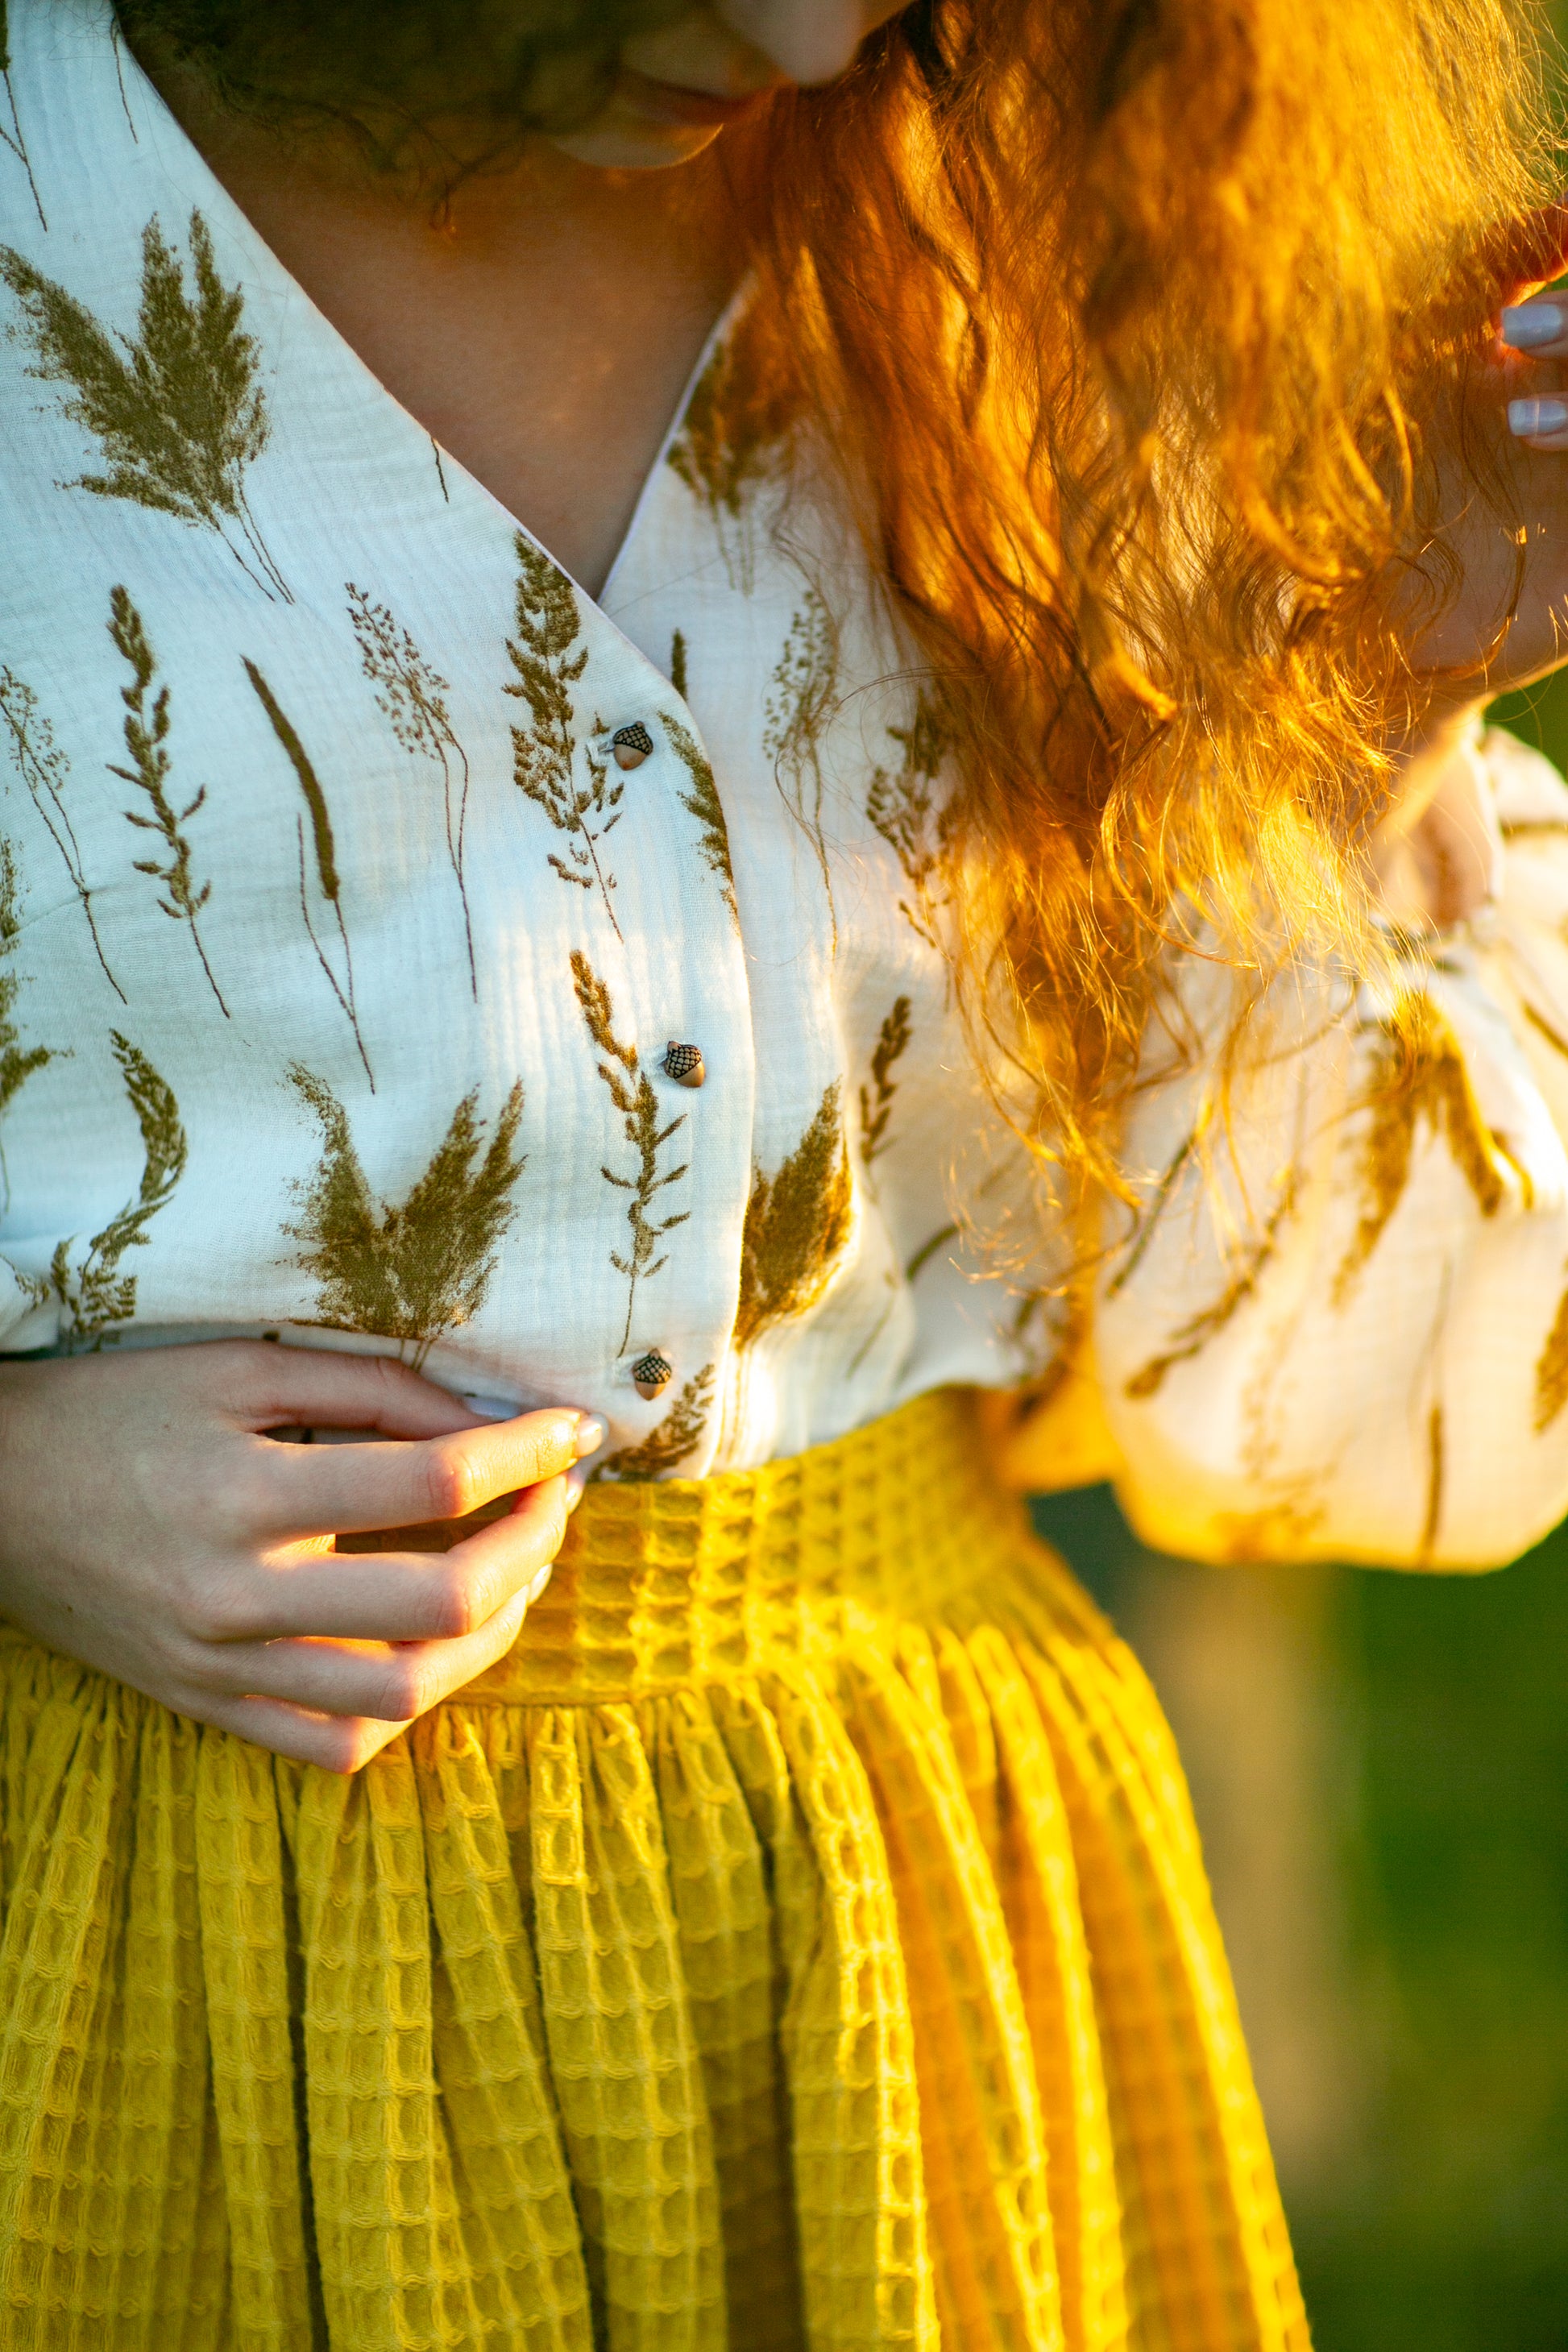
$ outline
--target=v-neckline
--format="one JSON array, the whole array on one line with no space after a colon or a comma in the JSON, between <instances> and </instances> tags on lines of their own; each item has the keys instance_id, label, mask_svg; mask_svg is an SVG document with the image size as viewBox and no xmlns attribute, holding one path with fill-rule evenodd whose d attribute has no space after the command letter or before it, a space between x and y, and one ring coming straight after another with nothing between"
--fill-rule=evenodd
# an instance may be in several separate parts
<instances>
[{"instance_id":1,"label":"v-neckline","mask_svg":"<svg viewBox=\"0 0 1568 2352\"><path fill-rule=\"evenodd\" d=\"M132 111L132 98L151 109L159 136L154 147L167 169L174 166L164 143L172 140L184 173L205 185L207 210L220 215L226 211L231 234L237 226L290 303L301 306L341 361L370 384L382 403L431 446L445 467L470 492L489 504L513 531L521 534L570 583L575 594L612 627L605 604L629 554L673 448L686 425L693 395L715 353L728 337L751 289L744 277L713 322L683 385L653 459L640 485L631 512L598 593L594 595L541 538L396 396L281 259L215 171L121 36L112 0L105 0L105 43L113 51L117 99L132 138L140 143Z\"/></svg>"}]
</instances>

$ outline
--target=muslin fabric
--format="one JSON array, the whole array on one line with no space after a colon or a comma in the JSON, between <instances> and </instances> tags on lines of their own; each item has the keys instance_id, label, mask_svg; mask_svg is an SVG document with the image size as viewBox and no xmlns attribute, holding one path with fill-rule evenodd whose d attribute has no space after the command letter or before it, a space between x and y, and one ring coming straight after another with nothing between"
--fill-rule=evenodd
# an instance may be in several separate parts
<instances>
[{"instance_id":1,"label":"muslin fabric","mask_svg":"<svg viewBox=\"0 0 1568 2352\"><path fill-rule=\"evenodd\" d=\"M1302 2307L1179 1767L1153 1696L1131 1654L984 1471L970 1397L940 1391L840 1441L746 1474L592 1489L517 1651L351 1780L280 1761L10 1634L0 1635L0 2340L10 2352L863 2352L901 2346L938 2352L1305 2352Z\"/></svg>"}]
</instances>

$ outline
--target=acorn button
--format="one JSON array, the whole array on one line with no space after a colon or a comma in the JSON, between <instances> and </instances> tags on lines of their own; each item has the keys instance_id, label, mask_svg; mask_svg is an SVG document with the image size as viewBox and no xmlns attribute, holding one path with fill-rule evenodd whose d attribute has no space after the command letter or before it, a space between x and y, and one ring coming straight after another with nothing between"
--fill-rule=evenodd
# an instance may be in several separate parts
<instances>
[{"instance_id":1,"label":"acorn button","mask_svg":"<svg viewBox=\"0 0 1568 2352\"><path fill-rule=\"evenodd\" d=\"M668 1045L662 1066L666 1075L679 1085L690 1088L698 1088L703 1085L706 1075L704 1058L700 1048L694 1044L679 1042L671 1038Z\"/></svg>"},{"instance_id":2,"label":"acorn button","mask_svg":"<svg viewBox=\"0 0 1568 2352\"><path fill-rule=\"evenodd\" d=\"M611 751L616 763L623 771L639 767L654 751L653 739L644 723L637 721L619 729L611 739Z\"/></svg>"},{"instance_id":3,"label":"acorn button","mask_svg":"<svg viewBox=\"0 0 1568 2352\"><path fill-rule=\"evenodd\" d=\"M673 1376L674 1366L657 1349L650 1349L632 1366L632 1381L639 1395L648 1400L656 1399L667 1389Z\"/></svg>"}]
</instances>

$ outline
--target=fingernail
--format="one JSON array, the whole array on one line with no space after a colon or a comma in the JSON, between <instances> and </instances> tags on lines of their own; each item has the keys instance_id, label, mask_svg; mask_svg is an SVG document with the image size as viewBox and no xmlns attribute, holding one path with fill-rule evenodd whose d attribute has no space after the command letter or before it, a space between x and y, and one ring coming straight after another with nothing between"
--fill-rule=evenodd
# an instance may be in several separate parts
<instances>
[{"instance_id":1,"label":"fingernail","mask_svg":"<svg viewBox=\"0 0 1568 2352\"><path fill-rule=\"evenodd\" d=\"M527 1589L527 1603L530 1608L536 1602L549 1583L552 1571L552 1562L542 1569Z\"/></svg>"},{"instance_id":2,"label":"fingernail","mask_svg":"<svg viewBox=\"0 0 1568 2352\"><path fill-rule=\"evenodd\" d=\"M1568 430L1568 402L1553 398L1524 398L1510 401L1508 405L1508 420L1510 432L1517 437L1532 437L1550 435Z\"/></svg>"},{"instance_id":3,"label":"fingernail","mask_svg":"<svg viewBox=\"0 0 1568 2352\"><path fill-rule=\"evenodd\" d=\"M579 1463L565 1473L565 1506L568 1513L574 1512L581 1501L587 1479L587 1470Z\"/></svg>"},{"instance_id":4,"label":"fingernail","mask_svg":"<svg viewBox=\"0 0 1568 2352\"><path fill-rule=\"evenodd\" d=\"M1503 308L1500 316L1501 341L1519 352L1533 350L1563 339L1568 323L1563 305L1552 300L1533 300L1525 304Z\"/></svg>"},{"instance_id":5,"label":"fingernail","mask_svg":"<svg viewBox=\"0 0 1568 2352\"><path fill-rule=\"evenodd\" d=\"M604 1443L608 1433L608 1424L604 1417L595 1413L586 1413L580 1416L577 1423L574 1443L575 1458L580 1461L596 1451Z\"/></svg>"}]
</instances>

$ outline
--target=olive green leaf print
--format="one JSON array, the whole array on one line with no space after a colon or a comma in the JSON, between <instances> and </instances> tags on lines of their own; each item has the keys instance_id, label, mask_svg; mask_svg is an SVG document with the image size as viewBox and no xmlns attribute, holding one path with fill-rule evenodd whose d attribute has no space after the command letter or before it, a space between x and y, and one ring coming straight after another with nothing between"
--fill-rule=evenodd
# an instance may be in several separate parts
<instances>
[{"instance_id":1,"label":"olive green leaf print","mask_svg":"<svg viewBox=\"0 0 1568 2352\"><path fill-rule=\"evenodd\" d=\"M838 1083L826 1088L816 1114L795 1150L771 1179L756 1169L743 1226L740 1294L733 1335L738 1348L751 1345L767 1328L805 1312L823 1296L849 1234L852 1212L852 1179L840 1114Z\"/></svg>"},{"instance_id":2,"label":"olive green leaf print","mask_svg":"<svg viewBox=\"0 0 1568 2352\"><path fill-rule=\"evenodd\" d=\"M480 1310L496 1266L500 1244L515 1219L514 1187L526 1163L512 1152L525 1104L521 1081L510 1091L480 1157L484 1122L476 1118L478 1088L462 1098L425 1171L400 1203L376 1200L353 1143L346 1113L326 1084L296 1063L290 1081L321 1124L323 1150L314 1176L294 1187L300 1202L299 1220L283 1230L306 1245L298 1261L319 1283L319 1325L394 1339L403 1359L418 1369L443 1334L468 1323Z\"/></svg>"},{"instance_id":3,"label":"olive green leaf print","mask_svg":"<svg viewBox=\"0 0 1568 2352\"><path fill-rule=\"evenodd\" d=\"M10 1192L4 1144L4 1122L7 1110L28 1078L56 1057L50 1049L39 1045L24 1049L15 1014L22 983L21 976L10 967L20 935L18 874L12 845L0 835L0 1207L9 1206Z\"/></svg>"},{"instance_id":4,"label":"olive green leaf print","mask_svg":"<svg viewBox=\"0 0 1568 2352\"><path fill-rule=\"evenodd\" d=\"M477 975L471 921L465 878L466 827L470 777L468 757L452 726L446 698L450 684L427 663L409 632L396 622L389 609L352 583L346 583L352 620L365 677L376 689L375 698L402 749L412 757L427 757L439 768L442 779L447 854L462 905L471 992L477 1003Z\"/></svg>"},{"instance_id":5,"label":"olive green leaf print","mask_svg":"<svg viewBox=\"0 0 1568 2352\"><path fill-rule=\"evenodd\" d=\"M913 1253L904 1266L905 1283L912 1285L924 1268L945 1244L957 1239L959 1232L958 1223L950 1221L936 1230Z\"/></svg>"},{"instance_id":6,"label":"olive green leaf print","mask_svg":"<svg viewBox=\"0 0 1568 2352\"><path fill-rule=\"evenodd\" d=\"M34 205L42 226L47 232L48 224L40 197L17 112L10 69L11 61L8 35L8 19L5 0L0 0L0 81L3 81L10 121L9 130L0 121L0 142L16 157L26 173Z\"/></svg>"},{"instance_id":7,"label":"olive green leaf print","mask_svg":"<svg viewBox=\"0 0 1568 2352\"><path fill-rule=\"evenodd\" d=\"M658 715L662 728L690 778L690 791L677 793L680 805L697 819L700 827L699 852L704 863L720 881L721 890L735 928L739 929L739 914L734 890L727 824L710 766L693 735L681 720L662 710Z\"/></svg>"},{"instance_id":8,"label":"olive green leaf print","mask_svg":"<svg viewBox=\"0 0 1568 2352\"><path fill-rule=\"evenodd\" d=\"M610 898L616 882L601 866L597 846L619 821L625 778L609 782L609 764L585 753L588 782L581 786L575 782L575 712L571 688L583 676L589 656L586 645L573 653L580 625L575 589L555 564L520 532L514 544L520 571L516 594L516 637L508 641L508 655L516 677L504 691L527 702L531 725L512 730L514 781L565 837L565 859L551 854L548 863L563 880L589 890L596 887L617 938L621 936Z\"/></svg>"},{"instance_id":9,"label":"olive green leaf print","mask_svg":"<svg viewBox=\"0 0 1568 2352\"><path fill-rule=\"evenodd\" d=\"M325 796L314 768L297 732L257 665L242 656L244 668L295 773L305 805L305 813L296 817L300 901L305 927L320 965L353 1031L360 1057L373 1093L376 1085L358 1021L351 947L342 905L341 878L337 870L335 842ZM343 977L341 982L320 940L310 915L304 816L310 819L312 859L319 893L331 909L342 950Z\"/></svg>"},{"instance_id":10,"label":"olive green leaf print","mask_svg":"<svg viewBox=\"0 0 1568 2352\"><path fill-rule=\"evenodd\" d=\"M143 230L140 310L136 339L108 332L80 302L13 249L0 245L0 275L22 306L34 356L30 372L39 380L70 386L63 412L98 440L108 469L66 485L105 498L121 499L214 532L256 584L268 594L293 601L253 519L245 490L245 472L268 441L269 426L253 338L242 326L243 296L218 276L210 233L199 211L192 213L189 236L194 293L187 294L184 263L165 242L155 216Z\"/></svg>"},{"instance_id":11,"label":"olive green leaf print","mask_svg":"<svg viewBox=\"0 0 1568 2352\"><path fill-rule=\"evenodd\" d=\"M607 1183L630 1194L626 1214L631 1232L629 1255L610 1252L612 1266L628 1280L627 1309L621 1345L623 1352L629 1342L638 1284L658 1276L668 1260L654 1255L663 1235L688 1221L689 1211L657 1219L648 1214L658 1193L688 1175L689 1162L661 1171L658 1155L686 1121L683 1113L662 1126L658 1097L640 1063L636 1045L619 1043L613 1031L614 1012L609 992L579 950L570 956L575 992L590 1036L603 1056L597 1069L623 1121L625 1136L637 1155L637 1173L634 1178L600 1168Z\"/></svg>"},{"instance_id":12,"label":"olive green leaf print","mask_svg":"<svg viewBox=\"0 0 1568 2352\"><path fill-rule=\"evenodd\" d=\"M859 1089L860 1152L863 1166L868 1168L887 1146L889 1123L899 1083L890 1074L910 1042L912 1032L910 999L900 993L881 1025L878 1044L871 1055L871 1087L862 1084Z\"/></svg>"},{"instance_id":13,"label":"olive green leaf print","mask_svg":"<svg viewBox=\"0 0 1568 2352\"><path fill-rule=\"evenodd\" d=\"M1483 1216L1493 1216L1505 1196L1504 1167L1512 1164L1500 1139L1487 1129L1471 1088L1459 1046L1448 1024L1424 991L1406 991L1374 1029L1372 1072L1359 1107L1370 1114L1362 1153L1361 1179L1363 1208L1355 1235L1334 1278L1333 1303L1342 1306L1356 1276L1371 1256L1405 1192L1416 1135L1423 1123L1443 1137Z\"/></svg>"},{"instance_id":14,"label":"olive green leaf print","mask_svg":"<svg viewBox=\"0 0 1568 2352\"><path fill-rule=\"evenodd\" d=\"M92 908L92 892L87 882L79 844L63 797L70 769L32 689L6 666L0 664L0 719L12 760L67 869L85 917L100 966L122 1003L128 1002L105 957Z\"/></svg>"},{"instance_id":15,"label":"olive green leaf print","mask_svg":"<svg viewBox=\"0 0 1568 2352\"><path fill-rule=\"evenodd\" d=\"M143 1170L138 1193L89 1243L83 1259L72 1265L73 1240L64 1240L57 1246L47 1278L19 1277L25 1289L39 1306L54 1297L65 1316L59 1340L66 1353L96 1352L136 1315L137 1278L120 1270L126 1250L148 1244L150 1223L172 1198L186 1166L187 1142L174 1093L144 1055L116 1030L110 1039L129 1102L139 1122L143 1150Z\"/></svg>"},{"instance_id":16,"label":"olive green leaf print","mask_svg":"<svg viewBox=\"0 0 1568 2352\"><path fill-rule=\"evenodd\" d=\"M804 610L794 614L764 703L763 749L781 781L787 775L792 783L795 810L814 845L831 911L832 889L822 819L825 782L821 761L822 735L836 706L838 678L838 639L831 614L816 590L807 587Z\"/></svg>"},{"instance_id":17,"label":"olive green leaf print","mask_svg":"<svg viewBox=\"0 0 1568 2352\"><path fill-rule=\"evenodd\" d=\"M191 844L183 828L204 807L207 795L205 784L183 808L177 810L166 795L171 758L167 746L170 726L168 686L159 688L149 709L148 693L156 674L156 664L141 615L122 585L111 590L110 632L111 642L132 670L132 683L121 689L125 709L124 734L129 767L110 763L110 772L143 793L151 814L131 809L123 812L132 826L157 835L165 856L134 861L134 869L163 886L157 903L167 917L187 924L195 948L219 1008L228 1019L228 1009L212 971L199 929L199 916L211 897L211 882L195 885Z\"/></svg>"},{"instance_id":18,"label":"olive green leaf print","mask_svg":"<svg viewBox=\"0 0 1568 2352\"><path fill-rule=\"evenodd\" d=\"M679 628L672 633L669 669L670 682L676 693L684 702L688 694L688 646L683 633Z\"/></svg>"},{"instance_id":19,"label":"olive green leaf print","mask_svg":"<svg viewBox=\"0 0 1568 2352\"><path fill-rule=\"evenodd\" d=\"M909 729L889 728L888 734L901 749L900 766L891 773L879 765L873 772L866 801L868 820L896 852L910 894L898 903L916 934L934 948L940 948L934 881L950 845L952 821L949 804L933 805L935 787L949 743L934 707L922 689Z\"/></svg>"},{"instance_id":20,"label":"olive green leaf print","mask_svg":"<svg viewBox=\"0 0 1568 2352\"><path fill-rule=\"evenodd\" d=\"M690 1455L701 1440L711 1406L716 1367L710 1362L686 1381L670 1409L645 1439L609 1456L594 1475L619 1482L643 1482L668 1475Z\"/></svg>"}]
</instances>

